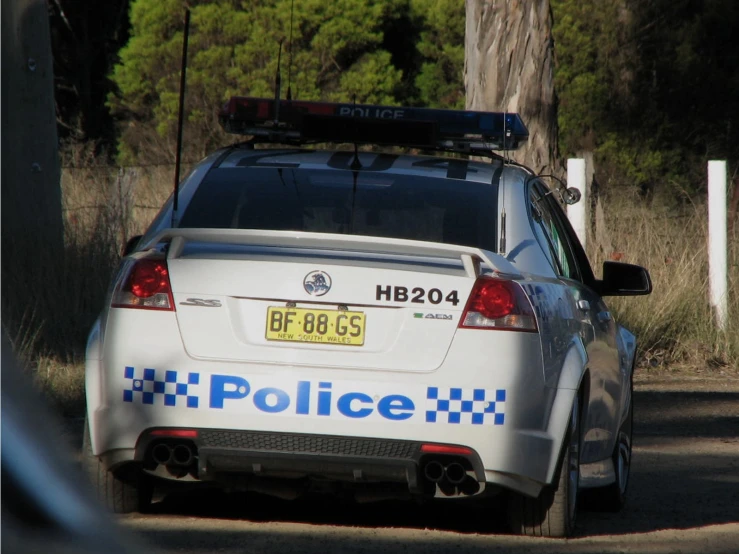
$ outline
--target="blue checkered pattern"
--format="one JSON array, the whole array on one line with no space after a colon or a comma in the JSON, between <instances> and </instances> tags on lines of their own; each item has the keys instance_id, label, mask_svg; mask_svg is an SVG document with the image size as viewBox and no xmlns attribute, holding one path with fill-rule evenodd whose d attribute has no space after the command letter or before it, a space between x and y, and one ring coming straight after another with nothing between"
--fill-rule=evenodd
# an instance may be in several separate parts
<instances>
[{"instance_id":1,"label":"blue checkered pattern","mask_svg":"<svg viewBox=\"0 0 739 554\"><path fill-rule=\"evenodd\" d=\"M426 418L426 423L440 423L481 425L485 424L504 425L504 404L506 400L506 391L502 389L495 390L428 387L427 391Z\"/></svg>"},{"instance_id":2,"label":"blue checkered pattern","mask_svg":"<svg viewBox=\"0 0 739 554\"><path fill-rule=\"evenodd\" d=\"M126 366L124 372L124 377L128 382L123 391L123 402L140 402L144 404L155 405L157 398L163 398L163 406L178 406L178 397L182 399L179 404L191 408L198 408L198 396L193 394L192 387L199 385L199 374L180 372L172 370L158 370L147 368L143 369L143 373L136 371L134 367Z\"/></svg>"}]
</instances>

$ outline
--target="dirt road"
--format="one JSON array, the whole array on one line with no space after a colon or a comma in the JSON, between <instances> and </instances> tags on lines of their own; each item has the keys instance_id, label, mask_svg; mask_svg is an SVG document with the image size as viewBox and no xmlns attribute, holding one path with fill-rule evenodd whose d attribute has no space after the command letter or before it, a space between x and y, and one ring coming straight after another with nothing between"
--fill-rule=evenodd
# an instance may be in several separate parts
<instances>
[{"instance_id":1,"label":"dirt road","mask_svg":"<svg viewBox=\"0 0 739 554\"><path fill-rule=\"evenodd\" d=\"M341 505L326 499L288 503L254 495L204 495L168 498L156 505L154 514L121 517L120 522L159 551L191 553L365 553L402 554L455 552L571 553L739 553L739 379L726 377L706 379L639 378L636 385L634 462L627 506L620 515L580 512L576 537L567 541L510 537L492 513L487 515L450 502L421 507L408 503Z\"/></svg>"}]
</instances>

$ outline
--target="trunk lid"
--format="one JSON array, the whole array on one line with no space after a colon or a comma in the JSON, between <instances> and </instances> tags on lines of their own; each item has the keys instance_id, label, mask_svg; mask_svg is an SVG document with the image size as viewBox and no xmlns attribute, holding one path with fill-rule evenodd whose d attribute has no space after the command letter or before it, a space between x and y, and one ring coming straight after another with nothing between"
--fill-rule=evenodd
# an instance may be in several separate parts
<instances>
[{"instance_id":1,"label":"trunk lid","mask_svg":"<svg viewBox=\"0 0 739 554\"><path fill-rule=\"evenodd\" d=\"M419 372L432 371L441 365L451 344L468 297L482 264L500 272L515 273L515 269L500 256L473 248L394 239L292 232L262 231L176 229L163 232L149 243L153 246L170 238L168 265L178 323L185 348L193 358L251 363Z\"/></svg>"}]
</instances>

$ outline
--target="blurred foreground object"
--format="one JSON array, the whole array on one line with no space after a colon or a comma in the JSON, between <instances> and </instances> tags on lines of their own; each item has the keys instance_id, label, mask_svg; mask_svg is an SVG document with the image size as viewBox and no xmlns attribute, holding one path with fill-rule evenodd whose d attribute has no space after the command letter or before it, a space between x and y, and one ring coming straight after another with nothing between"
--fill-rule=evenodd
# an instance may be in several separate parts
<instances>
[{"instance_id":1,"label":"blurred foreground object","mask_svg":"<svg viewBox=\"0 0 739 554\"><path fill-rule=\"evenodd\" d=\"M15 358L9 341L4 334L2 340L2 552L34 552L81 553L104 552L111 554L147 551L123 536L94 498L78 467L73 463L71 450L59 439L62 434L60 424L28 381Z\"/></svg>"}]
</instances>

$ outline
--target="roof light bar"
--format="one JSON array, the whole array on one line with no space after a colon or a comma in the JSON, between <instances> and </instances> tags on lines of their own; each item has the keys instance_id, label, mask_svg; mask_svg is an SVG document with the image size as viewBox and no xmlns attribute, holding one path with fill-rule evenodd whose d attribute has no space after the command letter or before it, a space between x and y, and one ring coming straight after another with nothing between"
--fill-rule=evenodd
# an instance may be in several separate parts
<instances>
[{"instance_id":1,"label":"roof light bar","mask_svg":"<svg viewBox=\"0 0 739 554\"><path fill-rule=\"evenodd\" d=\"M267 141L288 143L351 142L458 150L514 150L527 141L528 131L520 117L513 113L483 112L336 103L279 100L279 123L275 122L275 100L249 97L232 97L219 114L221 123L226 132L255 136Z\"/></svg>"}]
</instances>

